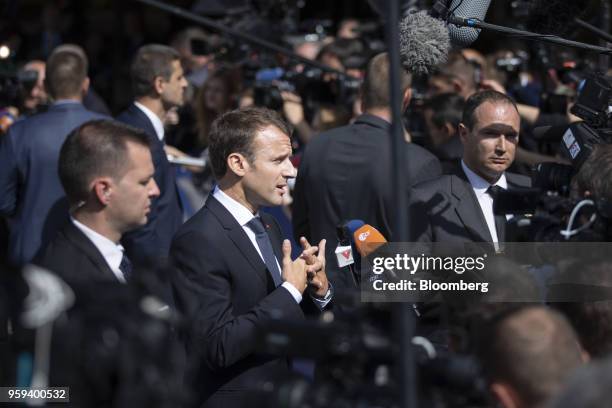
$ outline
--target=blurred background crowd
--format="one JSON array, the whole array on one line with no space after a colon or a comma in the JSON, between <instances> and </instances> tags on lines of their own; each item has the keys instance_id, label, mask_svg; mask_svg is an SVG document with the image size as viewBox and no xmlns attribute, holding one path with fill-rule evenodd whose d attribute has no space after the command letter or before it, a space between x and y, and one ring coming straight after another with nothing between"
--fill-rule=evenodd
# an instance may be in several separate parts
<instances>
[{"instance_id":1,"label":"blurred background crowd","mask_svg":"<svg viewBox=\"0 0 612 408\"><path fill-rule=\"evenodd\" d=\"M14 126L49 110L55 100L44 82L51 54L59 45L76 44L86 56L89 82L81 102L87 110L106 117L117 117L132 105L134 85L129 64L142 46L155 43L169 46L178 53L184 78L177 82L181 97L174 101L171 94L160 96L164 114L161 131L164 153L175 171L182 221L190 219L204 204L216 183L208 157L209 135L213 121L227 111L250 106L264 107L277 111L293 128L291 161L297 170L306 147L322 133L351 124L363 114L361 88L369 60L387 49L383 13L385 1L337 0L326 2L310 0L176 0L167 2L243 33L279 45L306 59L317 61L340 72L327 72L281 53L264 49L138 1L103 0L89 1L63 0L1 2L0 21L0 139ZM517 305L487 309L466 305L464 310L453 309L442 319L452 328L461 327L461 332L439 331L432 335L448 335L445 348L459 354L477 354L484 374L476 375L471 364L445 362L445 370L423 369L424 406L486 406L523 407L602 407L610 405L609 379L612 369L607 357L612 349L612 300L548 307L541 304ZM532 178L537 163L572 164L560 151L561 130L584 118L571 113L582 82L595 73L612 76L608 56L483 31L477 41L465 48L453 47L446 62L425 75L412 75L410 102L403 113L404 139L427 150L439 160L444 174L452 171L464 154L459 132L466 100L481 90L493 90L512 97L520 115L520 139L510 171ZM598 26L609 23L610 5L603 1L555 2L535 8L529 1L493 1L485 21L596 44L602 39L575 23L577 17ZM287 388L304 392L288 406L354 406L359 386L331 371L329 376L338 389L312 388L310 397L300 380L287 381ZM292 222L292 181L283 206L264 209L276 217L286 237L292 240L295 256L299 253ZM385 372L377 372L365 381L366 355L377 353L368 349L360 366L330 365L360 381L385 382ZM8 217L0 219L0 254L9 258L11 234L21 227ZM552 189L561 190L565 182L562 167L551 167L545 177ZM430 9L431 0L403 1L403 11ZM516 290L533 291L537 283L521 275ZM180 399L176 393L160 391L160 407ZM368 319L388 320L387 311L367 310ZM593 274L612 268L612 263L590 266ZM593 361L566 386L571 374L589 360ZM151 360L158 350L153 347L141 353ZM339 389L345 392L345 400L329 396ZM158 366L160 372L171 372L176 367ZM365 406L381 406L373 398ZM324 340L338 339L321 332ZM2 337L8 343L10 328ZM515 266L501 263L501 269ZM477 381L485 377L487 386Z\"/></svg>"}]
</instances>

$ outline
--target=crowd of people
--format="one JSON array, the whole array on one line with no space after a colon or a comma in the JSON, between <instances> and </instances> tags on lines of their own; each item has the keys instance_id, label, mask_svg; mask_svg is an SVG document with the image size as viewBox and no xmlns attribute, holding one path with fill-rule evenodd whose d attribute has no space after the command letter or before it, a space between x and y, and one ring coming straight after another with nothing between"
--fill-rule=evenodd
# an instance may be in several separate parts
<instances>
[{"instance_id":1,"label":"crowd of people","mask_svg":"<svg viewBox=\"0 0 612 408\"><path fill-rule=\"evenodd\" d=\"M181 29L168 44L145 44L136 49L129 67L133 100L114 117L90 82L88 56L78 44L61 44L43 60L26 61L20 69L35 78L17 105L2 108L12 118L0 136L0 249L6 269L3 293L14 302L2 319L4 386L34 386L20 379L19 352L33 351L42 339L18 319L29 290L23 289L24 266L34 264L60 278L74 292L74 303L61 317L91 328L91 348L74 353L84 359L107 352L100 373L84 372L96 362L53 357L43 386L70 386L74 406L136 406L146 400L146 406L171 406L234 407L257 406L251 391L258 382L296 370L316 381L313 367L261 352L257 333L271 321L284 320L296 325L334 313L338 319L350 312L343 295L359 289L349 272L336 262L337 227L347 220L359 219L374 227L391 243L398 234L395 220L397 195L406 196L409 241L425 243L483 243L498 253L502 244L513 239L506 231L512 216L493 212L499 192L530 187L533 165L544 162L570 164L557 148L558 140L541 139L534 129L543 125L567 125L580 119L569 112L579 86L550 68L544 77L530 69L520 49L502 49L486 56L473 49L453 49L446 62L425 79L403 69L399 80L404 118L404 157L399 164L400 191L392 182L390 59L386 52L368 52L359 36L359 21L348 19L341 23L336 37L294 40L294 52L347 74L326 73L313 77L310 67L297 63L279 73L259 67L253 75L247 66L219 58L221 38L197 28ZM445 311L414 305L417 333L431 339L440 354L474 355L486 380L490 407L606 407L612 343L612 300L548 304L536 278L515 263L499 261L511 288L541 301L518 303L509 289L492 303L462 303ZM153 357L171 359L176 370L159 371L159 378L124 376L125 363L107 358L120 349L119 341L97 327L96 313L87 319L81 310L110 309L109 298L98 293L127 289L141 297L158 299L151 316L170 311L163 324L177 352ZM612 145L600 144L573 177L572 196L612 200ZM130 397L147 380L159 391L172 384L182 390L155 401ZM612 262L596 261L582 267L606 286ZM111 307L116 317L125 313L115 307L145 308L144 303L119 302ZM553 95L565 102L560 109L545 108L544 93L550 106ZM149 337L159 335L140 314ZM320 334L313 330L306 342L318 343Z\"/></svg>"}]
</instances>

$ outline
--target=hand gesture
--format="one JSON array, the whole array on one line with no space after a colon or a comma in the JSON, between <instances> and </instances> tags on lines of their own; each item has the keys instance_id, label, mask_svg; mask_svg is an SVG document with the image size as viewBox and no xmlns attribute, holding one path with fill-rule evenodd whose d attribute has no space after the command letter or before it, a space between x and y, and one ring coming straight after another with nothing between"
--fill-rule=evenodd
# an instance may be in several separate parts
<instances>
[{"instance_id":1,"label":"hand gesture","mask_svg":"<svg viewBox=\"0 0 612 408\"><path fill-rule=\"evenodd\" d=\"M291 284L299 291L303 294L307 286L307 271L306 262L302 257L298 257L295 261L291 261L291 244L289 240L284 240L282 247L283 256L282 263L282 280Z\"/></svg>"},{"instance_id":2,"label":"hand gesture","mask_svg":"<svg viewBox=\"0 0 612 408\"><path fill-rule=\"evenodd\" d=\"M329 285L325 270L326 263L325 256L326 239L322 239L317 247L312 247L305 237L300 237L300 243L304 250L300 257L305 260L307 267L308 284L310 293L314 296L321 298L325 297L329 289ZM312 249L318 249L318 253L315 257L315 251Z\"/></svg>"}]
</instances>

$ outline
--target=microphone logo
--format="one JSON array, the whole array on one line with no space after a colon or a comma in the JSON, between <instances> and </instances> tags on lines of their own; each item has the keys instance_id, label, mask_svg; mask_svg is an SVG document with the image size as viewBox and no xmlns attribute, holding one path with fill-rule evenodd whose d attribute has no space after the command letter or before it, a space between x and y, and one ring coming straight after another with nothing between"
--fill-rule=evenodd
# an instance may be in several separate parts
<instances>
[{"instance_id":1,"label":"microphone logo","mask_svg":"<svg viewBox=\"0 0 612 408\"><path fill-rule=\"evenodd\" d=\"M358 239L361 241L365 241L370 234L370 232L369 230L364 232L360 234L359 233Z\"/></svg>"}]
</instances>

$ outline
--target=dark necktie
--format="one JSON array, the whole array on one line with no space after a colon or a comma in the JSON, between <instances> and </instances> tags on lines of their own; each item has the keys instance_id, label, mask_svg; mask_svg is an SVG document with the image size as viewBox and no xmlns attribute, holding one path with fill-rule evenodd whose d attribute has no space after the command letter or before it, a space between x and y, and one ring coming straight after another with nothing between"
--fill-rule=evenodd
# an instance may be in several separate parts
<instances>
[{"instance_id":1,"label":"dark necktie","mask_svg":"<svg viewBox=\"0 0 612 408\"><path fill-rule=\"evenodd\" d=\"M259 217L255 217L246 224L255 234L257 244L263 256L266 267L270 272L277 288L281 284L281 274L273 251L271 241L261 220Z\"/></svg>"},{"instance_id":2,"label":"dark necktie","mask_svg":"<svg viewBox=\"0 0 612 408\"><path fill-rule=\"evenodd\" d=\"M132 277L132 264L124 251L123 254L120 265L119 266L120 271L122 272L126 282L130 282L130 281Z\"/></svg>"},{"instance_id":3,"label":"dark necktie","mask_svg":"<svg viewBox=\"0 0 612 408\"><path fill-rule=\"evenodd\" d=\"M505 231L506 219L505 215L494 214L495 223L497 232L498 242L505 242ZM492 197L493 201L493 209L499 192L504 190L503 188L496 185L492 185L487 189L487 193Z\"/></svg>"}]
</instances>

